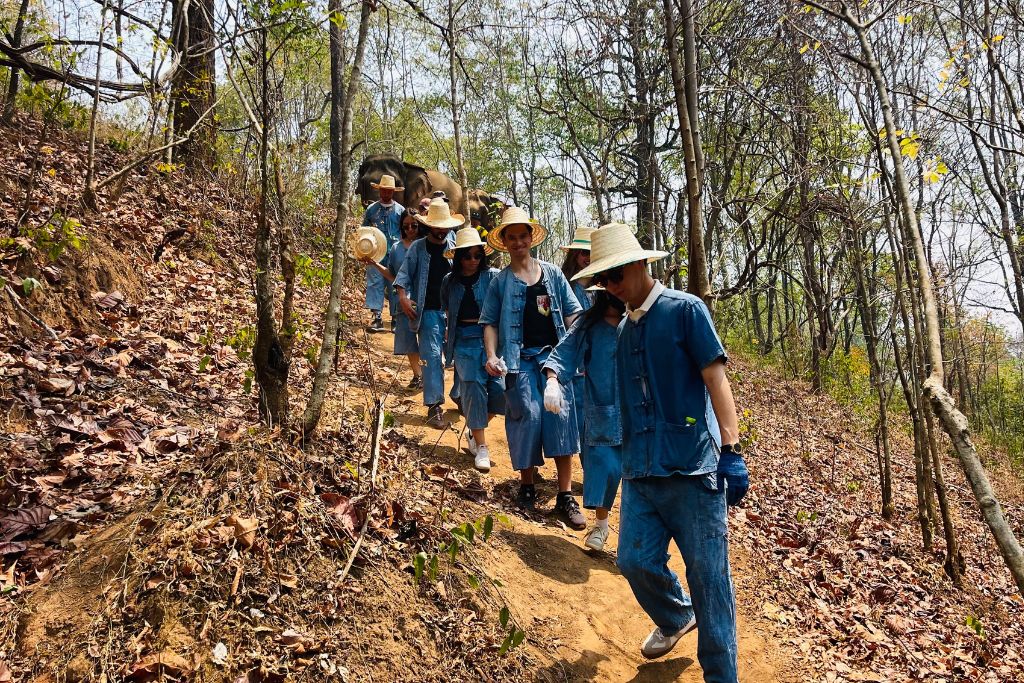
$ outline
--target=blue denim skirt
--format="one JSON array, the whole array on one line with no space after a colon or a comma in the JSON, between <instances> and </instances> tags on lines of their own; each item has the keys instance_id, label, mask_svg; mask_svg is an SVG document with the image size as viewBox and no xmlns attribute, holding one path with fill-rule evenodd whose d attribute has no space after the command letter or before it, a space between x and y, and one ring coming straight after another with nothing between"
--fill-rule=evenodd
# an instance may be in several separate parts
<instances>
[{"instance_id":1,"label":"blue denim skirt","mask_svg":"<svg viewBox=\"0 0 1024 683\"><path fill-rule=\"evenodd\" d=\"M545 458L567 456L579 452L579 437L576 419L572 386L563 387L565 399L569 405L565 414L554 414L545 410L543 404L543 391L545 380L541 369L550 352L550 346L542 349L523 349L520 358L520 372L506 375L505 382L506 412L506 434L513 468L518 471L536 466L542 466Z\"/></svg>"},{"instance_id":2,"label":"blue denim skirt","mask_svg":"<svg viewBox=\"0 0 1024 683\"><path fill-rule=\"evenodd\" d=\"M583 506L588 509L600 508L611 509L614 503L620 483L622 470L621 447L609 445L596 445L584 444L581 457L583 470Z\"/></svg>"},{"instance_id":3,"label":"blue denim skirt","mask_svg":"<svg viewBox=\"0 0 1024 683\"><path fill-rule=\"evenodd\" d=\"M457 401L469 429L482 429L487 426L489 414L505 414L504 382L502 378L491 377L484 368L486 357L483 345L483 328L479 324L455 328L455 342L454 355L455 377L458 384Z\"/></svg>"}]
</instances>

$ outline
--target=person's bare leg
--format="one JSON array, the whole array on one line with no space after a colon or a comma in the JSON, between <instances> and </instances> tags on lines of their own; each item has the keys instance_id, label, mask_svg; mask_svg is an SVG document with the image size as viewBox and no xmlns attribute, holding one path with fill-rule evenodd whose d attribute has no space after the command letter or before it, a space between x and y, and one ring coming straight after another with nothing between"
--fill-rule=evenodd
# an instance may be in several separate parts
<instances>
[{"instance_id":1,"label":"person's bare leg","mask_svg":"<svg viewBox=\"0 0 1024 683\"><path fill-rule=\"evenodd\" d=\"M479 446L486 446L486 433L485 429L472 429L471 431L474 442Z\"/></svg>"},{"instance_id":2,"label":"person's bare leg","mask_svg":"<svg viewBox=\"0 0 1024 683\"><path fill-rule=\"evenodd\" d=\"M523 470L520 470L521 484L526 485L533 485L536 471L537 467L531 467Z\"/></svg>"},{"instance_id":3,"label":"person's bare leg","mask_svg":"<svg viewBox=\"0 0 1024 683\"><path fill-rule=\"evenodd\" d=\"M564 492L571 491L572 483L572 460L573 456L562 456L554 458L557 473L558 487L558 492Z\"/></svg>"},{"instance_id":4,"label":"person's bare leg","mask_svg":"<svg viewBox=\"0 0 1024 683\"><path fill-rule=\"evenodd\" d=\"M410 353L407 354L410 367L415 377L420 378L422 375L422 369L419 353Z\"/></svg>"},{"instance_id":5,"label":"person's bare leg","mask_svg":"<svg viewBox=\"0 0 1024 683\"><path fill-rule=\"evenodd\" d=\"M595 509L595 518L598 520L607 520L609 515L609 510L604 508L599 507Z\"/></svg>"}]
</instances>

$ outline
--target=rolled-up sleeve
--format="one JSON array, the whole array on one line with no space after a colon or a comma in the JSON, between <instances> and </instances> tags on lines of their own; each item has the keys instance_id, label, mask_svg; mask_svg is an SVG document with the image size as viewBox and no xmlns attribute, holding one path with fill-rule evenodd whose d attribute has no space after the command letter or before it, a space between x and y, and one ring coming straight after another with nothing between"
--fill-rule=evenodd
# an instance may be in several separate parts
<instances>
[{"instance_id":1,"label":"rolled-up sleeve","mask_svg":"<svg viewBox=\"0 0 1024 683\"><path fill-rule=\"evenodd\" d=\"M545 370L549 369L556 373L559 383L564 386L571 383L579 366L579 361L585 347L587 336L583 327L583 318L578 318L566 335L550 353L544 365Z\"/></svg>"},{"instance_id":2,"label":"rolled-up sleeve","mask_svg":"<svg viewBox=\"0 0 1024 683\"><path fill-rule=\"evenodd\" d=\"M563 318L583 312L583 308L574 293L570 284L561 271L557 271L556 281L560 296L563 303Z\"/></svg>"}]
</instances>

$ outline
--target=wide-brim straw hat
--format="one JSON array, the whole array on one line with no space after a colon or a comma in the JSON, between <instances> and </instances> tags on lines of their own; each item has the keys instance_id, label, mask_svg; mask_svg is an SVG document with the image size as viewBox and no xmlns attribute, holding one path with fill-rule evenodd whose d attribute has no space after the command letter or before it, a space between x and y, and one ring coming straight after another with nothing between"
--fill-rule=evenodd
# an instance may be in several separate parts
<instances>
[{"instance_id":1,"label":"wide-brim straw hat","mask_svg":"<svg viewBox=\"0 0 1024 683\"><path fill-rule=\"evenodd\" d=\"M591 263L571 279L576 280L592 276L619 266L642 260L648 263L657 261L668 256L668 252L643 249L630 226L622 223L611 223L597 229L591 235Z\"/></svg>"},{"instance_id":2,"label":"wide-brim straw hat","mask_svg":"<svg viewBox=\"0 0 1024 683\"><path fill-rule=\"evenodd\" d=\"M374 226L362 226L354 233L350 241L350 250L353 257L359 260L369 257L374 261L379 262L383 259L387 252L387 239L383 232Z\"/></svg>"},{"instance_id":3,"label":"wide-brim straw hat","mask_svg":"<svg viewBox=\"0 0 1024 683\"><path fill-rule=\"evenodd\" d=\"M386 189L390 189L396 191L405 191L403 186L396 185L396 180L394 176L386 174L383 174L379 183L370 182L372 188L377 190Z\"/></svg>"},{"instance_id":4,"label":"wide-brim straw hat","mask_svg":"<svg viewBox=\"0 0 1024 683\"><path fill-rule=\"evenodd\" d=\"M451 213L450 206L444 199L436 198L431 200L429 207L426 214L417 214L416 219L429 227L441 229L449 229L462 226L465 222L465 217L457 213Z\"/></svg>"},{"instance_id":5,"label":"wide-brim straw hat","mask_svg":"<svg viewBox=\"0 0 1024 683\"><path fill-rule=\"evenodd\" d=\"M519 224L528 225L532 228L532 247L539 245L546 239L548 232L540 223L531 218L525 210L519 207L509 207L502 214L501 222L493 229L489 233L487 237L488 244L497 250L504 252L508 251L501 240L501 234L506 227Z\"/></svg>"},{"instance_id":6,"label":"wide-brim straw hat","mask_svg":"<svg viewBox=\"0 0 1024 683\"><path fill-rule=\"evenodd\" d=\"M571 250L580 250L591 251L591 236L595 229L591 227L578 227L570 243L559 247L560 250L567 252Z\"/></svg>"},{"instance_id":7,"label":"wide-brim straw hat","mask_svg":"<svg viewBox=\"0 0 1024 683\"><path fill-rule=\"evenodd\" d=\"M455 236L456 240L454 247L444 253L445 258L452 259L456 250L478 246L482 246L486 256L492 254L494 250L481 239L479 233L476 228L470 227L466 227L457 231Z\"/></svg>"}]
</instances>

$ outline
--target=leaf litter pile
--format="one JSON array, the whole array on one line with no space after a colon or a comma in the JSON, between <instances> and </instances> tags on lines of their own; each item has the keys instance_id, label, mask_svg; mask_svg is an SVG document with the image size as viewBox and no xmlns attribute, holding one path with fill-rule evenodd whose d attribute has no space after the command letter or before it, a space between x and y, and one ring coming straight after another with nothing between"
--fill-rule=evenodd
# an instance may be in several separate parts
<instances>
[{"instance_id":1,"label":"leaf litter pile","mask_svg":"<svg viewBox=\"0 0 1024 683\"><path fill-rule=\"evenodd\" d=\"M434 582L416 582L417 558L453 542L453 532L431 500L438 483L410 463L418 454L394 428L382 432L377 479L371 486L371 370L363 344L351 338L340 362L324 427L304 450L283 444L278 434L258 427L248 353L253 343L249 216L213 184L203 190L143 167L127 182L122 195L102 197L102 210L75 223L84 245L53 258L32 241L8 244L0 255L0 277L19 286L0 305L0 450L3 454L0 510L0 680L183 680L284 681L301 674L332 680L515 679L524 663L520 652L498 655L503 640L497 595L468 571L473 549L428 570ZM69 136L51 145L34 177L32 159L39 148L39 127L26 119L24 128L0 144L0 188L32 188L28 196L4 191L0 215L12 219L29 205L28 224L48 225L76 208L47 205L47 198L72 195L85 144ZM322 314L323 290L299 282L300 313L312 326ZM313 341L304 339L292 368L298 406L311 372L301 354ZM356 311L361 297L354 288L346 293L345 310ZM126 162L108 149L99 170Z\"/></svg>"},{"instance_id":2,"label":"leaf litter pile","mask_svg":"<svg viewBox=\"0 0 1024 683\"><path fill-rule=\"evenodd\" d=\"M826 681L1024 681L1024 605L955 459L944 459L944 470L961 550L968 566L960 590L943 574L944 542L940 526L936 528L932 554L923 552L917 519L912 442L908 430L893 434L893 483L897 514L888 522L881 517L875 447L870 425L860 425L848 409L810 391L799 382L780 381L778 375L748 360L738 363L733 378L743 413L741 424L758 444L749 460L753 485L742 510L732 517L731 534L751 552L765 572L746 590L740 585L738 598L782 627L786 644ZM987 465L1018 538L1024 533L1024 507L1020 479L995 457Z\"/></svg>"}]
</instances>

